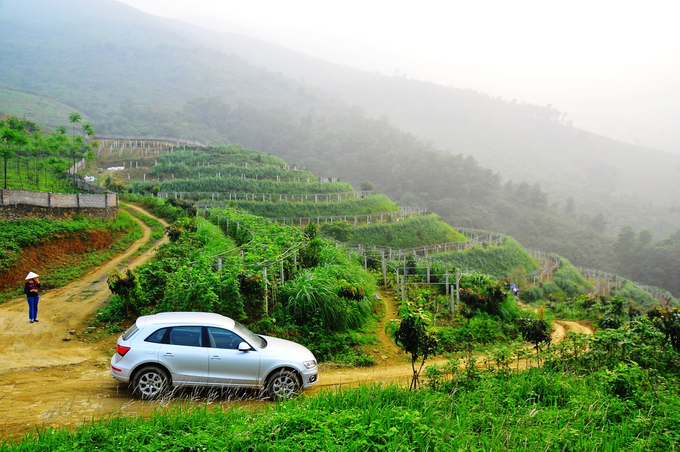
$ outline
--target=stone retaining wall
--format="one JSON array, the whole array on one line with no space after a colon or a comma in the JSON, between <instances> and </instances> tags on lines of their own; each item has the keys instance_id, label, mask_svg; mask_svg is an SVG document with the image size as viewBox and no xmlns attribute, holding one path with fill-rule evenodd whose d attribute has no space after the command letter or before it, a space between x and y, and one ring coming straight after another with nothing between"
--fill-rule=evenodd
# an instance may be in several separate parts
<instances>
[{"instance_id":1,"label":"stone retaining wall","mask_svg":"<svg viewBox=\"0 0 680 452\"><path fill-rule=\"evenodd\" d=\"M0 190L0 221L13 221L32 218L39 219L70 219L77 215L81 215L87 218L96 218L109 220L116 218L118 211L118 197L117 193L97 194L68 194L36 192L21 190Z\"/></svg>"}]
</instances>

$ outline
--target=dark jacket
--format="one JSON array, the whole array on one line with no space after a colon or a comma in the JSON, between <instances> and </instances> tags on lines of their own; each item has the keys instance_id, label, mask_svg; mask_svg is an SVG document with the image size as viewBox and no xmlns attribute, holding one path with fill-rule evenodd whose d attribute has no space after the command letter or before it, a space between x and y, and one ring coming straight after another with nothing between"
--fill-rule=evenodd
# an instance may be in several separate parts
<instances>
[{"instance_id":1,"label":"dark jacket","mask_svg":"<svg viewBox=\"0 0 680 452\"><path fill-rule=\"evenodd\" d=\"M36 289L39 291L42 285L38 282L34 283L29 282L28 280L25 284L24 291L27 297L38 296L38 293L31 293L31 290Z\"/></svg>"}]
</instances>

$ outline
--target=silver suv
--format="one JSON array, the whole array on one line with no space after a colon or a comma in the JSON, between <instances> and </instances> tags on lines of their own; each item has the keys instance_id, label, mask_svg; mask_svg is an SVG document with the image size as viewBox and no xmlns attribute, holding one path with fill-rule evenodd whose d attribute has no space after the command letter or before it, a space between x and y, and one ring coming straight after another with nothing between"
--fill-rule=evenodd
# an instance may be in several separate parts
<instances>
[{"instance_id":1,"label":"silver suv","mask_svg":"<svg viewBox=\"0 0 680 452\"><path fill-rule=\"evenodd\" d=\"M317 381L317 363L312 353L305 347L290 341L255 334L234 320L217 314L190 312L175 312L144 316L137 319L135 324L118 338L116 352L111 359L111 376L121 382L131 382L134 393L144 399L155 399L172 387L188 386L233 387L262 389L273 399L288 398L300 390L314 385Z\"/></svg>"}]
</instances>

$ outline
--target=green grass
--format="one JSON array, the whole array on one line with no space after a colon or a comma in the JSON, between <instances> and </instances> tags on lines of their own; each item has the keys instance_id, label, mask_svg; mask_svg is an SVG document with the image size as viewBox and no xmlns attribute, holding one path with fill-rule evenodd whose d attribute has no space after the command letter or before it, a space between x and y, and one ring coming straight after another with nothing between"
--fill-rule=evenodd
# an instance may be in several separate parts
<instances>
[{"instance_id":1,"label":"green grass","mask_svg":"<svg viewBox=\"0 0 680 452\"><path fill-rule=\"evenodd\" d=\"M433 259L447 264L451 264L460 268L473 270L491 275L498 279L510 276L514 269L521 265L524 273L528 273L536 269L537 265L530 255L520 244L510 237L506 236L503 243L494 243L486 247L475 247L462 251L454 251L433 255Z\"/></svg>"},{"instance_id":2,"label":"green grass","mask_svg":"<svg viewBox=\"0 0 680 452\"><path fill-rule=\"evenodd\" d=\"M142 213L134 209L125 209L128 213L144 222L148 226L150 227L152 231L151 235L145 244L141 246L138 250L139 252L143 251L147 249L154 243L158 240L162 239L164 235L164 227L162 223L156 219ZM127 206L123 203L121 203L121 207L125 208Z\"/></svg>"},{"instance_id":3,"label":"green grass","mask_svg":"<svg viewBox=\"0 0 680 452\"><path fill-rule=\"evenodd\" d=\"M235 201L234 206L260 216L271 218L312 217L321 216L360 215L381 212L399 211L399 207L385 195L375 194L359 198L330 203L324 202L285 202Z\"/></svg>"},{"instance_id":4,"label":"green grass","mask_svg":"<svg viewBox=\"0 0 680 452\"><path fill-rule=\"evenodd\" d=\"M81 255L75 256L70 264L47 268L46 275L42 278L42 282L56 288L69 284L118 254L123 252L136 240L143 236L143 230L140 225L130 217L124 211L119 214L120 225L125 224L128 231L121 239L115 241L109 249L89 252Z\"/></svg>"},{"instance_id":5,"label":"green grass","mask_svg":"<svg viewBox=\"0 0 680 452\"><path fill-rule=\"evenodd\" d=\"M134 222L127 215L119 216L113 223L102 220L91 220L80 218L69 221L47 220L28 220L1 222L0 235L0 270L9 269L16 261L22 248L37 244L54 236L62 234L71 234L100 228L109 229L113 232L118 232L128 229Z\"/></svg>"},{"instance_id":6,"label":"green grass","mask_svg":"<svg viewBox=\"0 0 680 452\"><path fill-rule=\"evenodd\" d=\"M69 126L69 114L77 110L73 108L47 97L30 94L6 88L0 88L0 112L10 116L16 116L20 118L25 118L52 129L55 129L60 126ZM84 117L83 122L89 122L88 118Z\"/></svg>"},{"instance_id":7,"label":"green grass","mask_svg":"<svg viewBox=\"0 0 680 452\"><path fill-rule=\"evenodd\" d=\"M207 404L197 408L183 407L157 412L147 419L123 416L116 416L80 427L75 431L44 429L31 434L17 444L0 446L1 451L60 451L83 450L118 451L288 451L329 450L354 451L380 450L389 451L489 451L494 450L537 451L593 450L602 451L674 451L680 438L680 398L674 391L675 385L660 389L662 397L659 403L644 399L637 403L614 396L601 378L569 375L538 369L531 370L507 376L490 373L482 375L449 394L423 390L414 392L395 386L367 385L352 389L333 391L254 409L207 408Z\"/></svg>"},{"instance_id":8,"label":"green grass","mask_svg":"<svg viewBox=\"0 0 680 452\"><path fill-rule=\"evenodd\" d=\"M355 228L352 233L352 242L369 245L388 246L395 248L406 248L417 247L447 242L466 241L467 239L446 223L436 214L430 214L420 217L408 218L400 222L373 224Z\"/></svg>"}]
</instances>

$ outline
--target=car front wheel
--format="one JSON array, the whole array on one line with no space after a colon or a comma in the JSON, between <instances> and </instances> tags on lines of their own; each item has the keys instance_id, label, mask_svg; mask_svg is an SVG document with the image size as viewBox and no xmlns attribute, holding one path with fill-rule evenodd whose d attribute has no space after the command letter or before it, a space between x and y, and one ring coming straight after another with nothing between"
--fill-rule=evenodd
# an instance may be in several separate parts
<instances>
[{"instance_id":1,"label":"car front wheel","mask_svg":"<svg viewBox=\"0 0 680 452\"><path fill-rule=\"evenodd\" d=\"M271 399L275 400L288 399L297 393L300 388L300 384L296 374L293 371L283 370L275 373L270 379L268 383L268 392Z\"/></svg>"},{"instance_id":2,"label":"car front wheel","mask_svg":"<svg viewBox=\"0 0 680 452\"><path fill-rule=\"evenodd\" d=\"M164 370L155 366L148 366L137 372L133 383L134 393L144 400L152 400L157 398L165 392L169 386L169 378Z\"/></svg>"}]
</instances>

